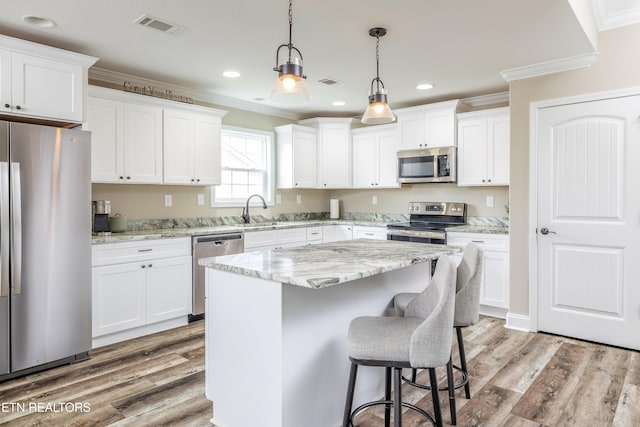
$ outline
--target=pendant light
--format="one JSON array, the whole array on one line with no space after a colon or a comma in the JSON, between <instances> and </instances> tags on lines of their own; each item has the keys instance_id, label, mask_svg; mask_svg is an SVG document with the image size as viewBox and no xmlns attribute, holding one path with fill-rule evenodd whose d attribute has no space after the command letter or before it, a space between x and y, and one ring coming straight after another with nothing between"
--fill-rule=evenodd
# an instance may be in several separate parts
<instances>
[{"instance_id":1,"label":"pendant light","mask_svg":"<svg viewBox=\"0 0 640 427\"><path fill-rule=\"evenodd\" d=\"M369 96L369 104L362 117L361 122L365 124L381 124L395 121L395 116L391 110L387 103L387 95L382 81L379 76L379 38L387 34L385 28L376 27L369 30L369 35L376 38L376 76L372 81ZM377 87L374 93L374 82Z\"/></svg>"},{"instance_id":2,"label":"pendant light","mask_svg":"<svg viewBox=\"0 0 640 427\"><path fill-rule=\"evenodd\" d=\"M310 100L310 95L305 82L306 77L303 73L303 59L300 50L293 46L291 39L292 37L292 0L289 0L289 40L288 44L283 44L278 47L276 54L276 66L272 69L278 72L278 78L271 92L270 98L275 101L281 102L292 103ZM287 59L285 63L280 64L279 58L280 50L286 47L288 51Z\"/></svg>"}]
</instances>

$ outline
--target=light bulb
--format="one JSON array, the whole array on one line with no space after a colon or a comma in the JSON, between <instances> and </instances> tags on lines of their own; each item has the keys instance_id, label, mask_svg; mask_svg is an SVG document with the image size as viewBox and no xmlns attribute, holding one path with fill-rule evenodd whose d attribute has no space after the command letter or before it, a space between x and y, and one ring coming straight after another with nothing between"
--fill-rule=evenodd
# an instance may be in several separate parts
<instances>
[{"instance_id":1,"label":"light bulb","mask_svg":"<svg viewBox=\"0 0 640 427\"><path fill-rule=\"evenodd\" d=\"M384 105L381 104L383 103L376 103L373 108L374 108L375 113L381 114L384 110Z\"/></svg>"},{"instance_id":2,"label":"light bulb","mask_svg":"<svg viewBox=\"0 0 640 427\"><path fill-rule=\"evenodd\" d=\"M286 75L288 76L283 76L282 83L284 88L289 91L294 89L294 88L296 84L296 79L290 75Z\"/></svg>"}]
</instances>

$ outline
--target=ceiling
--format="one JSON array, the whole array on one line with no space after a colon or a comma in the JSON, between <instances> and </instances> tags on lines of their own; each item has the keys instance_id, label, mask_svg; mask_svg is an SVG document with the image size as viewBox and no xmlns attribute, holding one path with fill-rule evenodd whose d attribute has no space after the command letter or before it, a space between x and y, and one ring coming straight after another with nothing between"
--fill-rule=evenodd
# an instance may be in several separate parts
<instances>
[{"instance_id":1,"label":"ceiling","mask_svg":"<svg viewBox=\"0 0 640 427\"><path fill-rule=\"evenodd\" d=\"M504 71L592 54L595 49L571 6L581 3L598 16L597 25L602 28L621 12L639 12L639 0L594 0L595 7L591 9L591 0L397 0L293 0L293 43L304 55L304 68L312 101L296 105L280 105L266 99L276 78L274 70L276 48L288 39L288 2L284 0L74 0L0 0L0 33L95 56L100 58L90 76L122 82L135 75L140 81L163 85L209 102L293 118L320 116L353 116L365 110L371 80L375 75L375 39L368 35L369 28L379 26L387 28L388 34L380 40L380 75L388 91L391 108L397 108L448 99L473 97L507 91L508 83L500 74ZM180 26L182 31L170 34L132 23L143 14ZM22 18L25 14L51 18L57 25L48 29L27 25ZM429 91L417 91L416 84L429 81L436 86ZM230 80L222 76L224 70L236 70L242 75ZM334 79L341 83L328 86L317 81L326 78ZM331 104L338 100L346 102L341 108Z\"/></svg>"}]
</instances>

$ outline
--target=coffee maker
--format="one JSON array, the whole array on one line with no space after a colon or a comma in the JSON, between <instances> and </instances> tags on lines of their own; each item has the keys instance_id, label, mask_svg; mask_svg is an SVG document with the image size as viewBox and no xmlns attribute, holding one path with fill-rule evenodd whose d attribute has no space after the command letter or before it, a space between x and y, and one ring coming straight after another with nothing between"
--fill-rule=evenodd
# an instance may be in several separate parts
<instances>
[{"instance_id":1,"label":"coffee maker","mask_svg":"<svg viewBox=\"0 0 640 427\"><path fill-rule=\"evenodd\" d=\"M110 234L109 223L109 215L111 212L111 202L107 200L98 200L96 201L92 201L92 233L96 235L106 235Z\"/></svg>"}]
</instances>

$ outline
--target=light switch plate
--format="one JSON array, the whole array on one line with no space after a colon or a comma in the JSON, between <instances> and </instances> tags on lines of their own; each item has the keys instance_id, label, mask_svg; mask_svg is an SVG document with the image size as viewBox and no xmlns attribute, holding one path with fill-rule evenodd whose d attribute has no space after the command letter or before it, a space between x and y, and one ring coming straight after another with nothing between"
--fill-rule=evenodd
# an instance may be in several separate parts
<instances>
[{"instance_id":1,"label":"light switch plate","mask_svg":"<svg viewBox=\"0 0 640 427\"><path fill-rule=\"evenodd\" d=\"M166 195L165 196L165 207L171 207L172 205L172 195L168 194Z\"/></svg>"},{"instance_id":2,"label":"light switch plate","mask_svg":"<svg viewBox=\"0 0 640 427\"><path fill-rule=\"evenodd\" d=\"M282 198L280 193L276 194L276 202L277 204L281 204L282 202Z\"/></svg>"},{"instance_id":3,"label":"light switch plate","mask_svg":"<svg viewBox=\"0 0 640 427\"><path fill-rule=\"evenodd\" d=\"M489 207L493 207L494 205L494 197L492 196L486 196L486 206Z\"/></svg>"},{"instance_id":4,"label":"light switch plate","mask_svg":"<svg viewBox=\"0 0 640 427\"><path fill-rule=\"evenodd\" d=\"M198 194L197 197L197 205L201 206L204 205L205 201L204 198L204 194Z\"/></svg>"},{"instance_id":5,"label":"light switch plate","mask_svg":"<svg viewBox=\"0 0 640 427\"><path fill-rule=\"evenodd\" d=\"M298 204L302 204L302 196L300 195L296 195L296 203Z\"/></svg>"},{"instance_id":6,"label":"light switch plate","mask_svg":"<svg viewBox=\"0 0 640 427\"><path fill-rule=\"evenodd\" d=\"M372 201L371 199L372 205L377 205L378 201L378 200L377 196L372 196Z\"/></svg>"}]
</instances>

